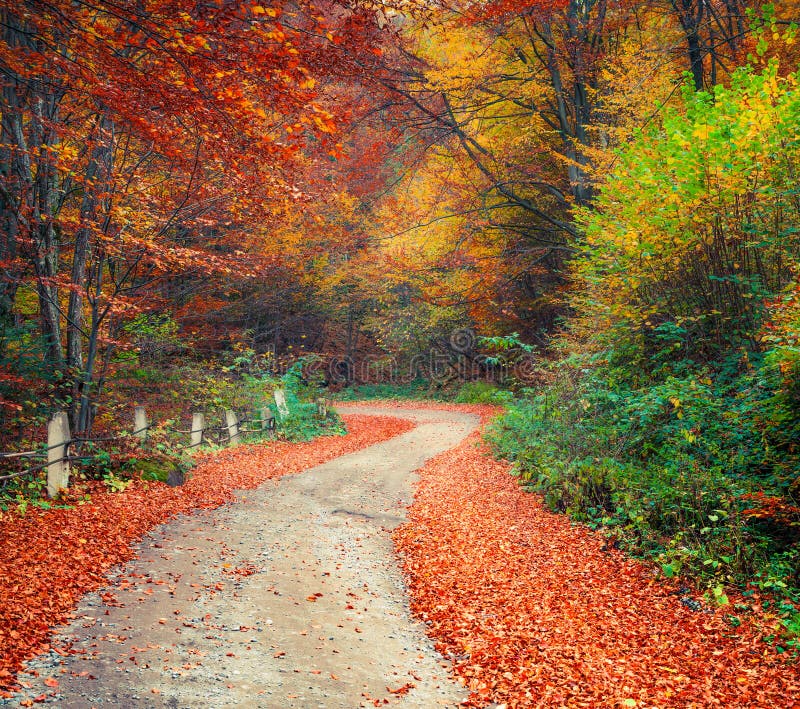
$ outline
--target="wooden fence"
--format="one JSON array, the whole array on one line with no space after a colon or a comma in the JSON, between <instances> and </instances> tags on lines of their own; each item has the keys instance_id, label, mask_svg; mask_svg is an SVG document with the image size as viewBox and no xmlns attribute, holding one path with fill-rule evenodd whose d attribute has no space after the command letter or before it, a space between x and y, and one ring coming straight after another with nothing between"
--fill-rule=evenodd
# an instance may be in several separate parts
<instances>
[{"instance_id":1,"label":"wooden fence","mask_svg":"<svg viewBox=\"0 0 800 709\"><path fill-rule=\"evenodd\" d=\"M149 420L144 406L135 406L133 431L113 436L93 438L71 435L67 413L57 412L48 423L47 448L31 451L0 453L0 460L25 458L29 460L46 459L46 461L24 470L0 476L1 482L47 470L47 493L50 498L54 498L60 490L69 487L70 463L84 458L70 454L71 448L89 443L95 444L135 437L145 443L149 431L156 427ZM162 431L189 436L188 443L176 447L181 450L191 450L208 443L236 445L246 433L273 433L279 422L289 415L284 392L279 389L273 393L278 416L277 422L268 406L248 415L225 409L222 426L210 426L204 412L193 412L191 429L171 429L163 425L157 427ZM319 415L327 416L328 402L324 398L316 401Z\"/></svg>"}]
</instances>

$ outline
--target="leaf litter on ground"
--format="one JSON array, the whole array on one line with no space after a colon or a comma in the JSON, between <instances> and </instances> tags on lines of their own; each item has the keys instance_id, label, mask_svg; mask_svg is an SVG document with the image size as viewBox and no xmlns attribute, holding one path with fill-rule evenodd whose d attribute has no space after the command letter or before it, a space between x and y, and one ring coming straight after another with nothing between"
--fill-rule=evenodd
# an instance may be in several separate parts
<instances>
[{"instance_id":1,"label":"leaf litter on ground","mask_svg":"<svg viewBox=\"0 0 800 709\"><path fill-rule=\"evenodd\" d=\"M602 535L547 509L539 496L522 490L506 463L494 460L477 431L455 448L432 459L421 469L408 522L393 533L410 591L413 612L424 622L439 651L453 661L453 671L472 692L466 706L552 707L800 707L800 666L762 641L768 622L756 600L740 598L752 605L751 614L735 629L725 620L726 609L704 606L700 613L687 607L675 589L677 583L658 578L653 567L607 547ZM486 421L497 411L490 407L471 407Z\"/></svg>"}]
</instances>

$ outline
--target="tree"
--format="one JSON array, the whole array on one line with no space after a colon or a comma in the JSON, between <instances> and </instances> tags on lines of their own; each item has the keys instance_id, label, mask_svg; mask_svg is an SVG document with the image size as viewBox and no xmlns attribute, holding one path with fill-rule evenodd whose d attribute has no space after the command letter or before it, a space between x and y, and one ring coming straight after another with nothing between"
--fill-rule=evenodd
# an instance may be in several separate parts
<instances>
[{"instance_id":1,"label":"tree","mask_svg":"<svg viewBox=\"0 0 800 709\"><path fill-rule=\"evenodd\" d=\"M686 358L699 362L716 360L735 348L759 349L759 333L768 315L767 303L791 282L799 245L792 225L798 217L795 190L798 157L795 135L799 113L795 89L797 74L780 78L777 60L758 71L749 66L735 72L730 88L717 86L713 95L684 86L683 110L669 109L624 150L593 211L581 213L587 236L587 258L579 263L578 272L585 287L577 307L591 322L624 323L624 328L655 347L672 349L667 358Z\"/></svg>"},{"instance_id":2,"label":"tree","mask_svg":"<svg viewBox=\"0 0 800 709\"><path fill-rule=\"evenodd\" d=\"M363 21L357 11L341 12L333 5L268 7L238 3L41 3L34 0L23 4L2 2L3 40L1 62L3 85L0 190L3 225L4 313L8 319L18 288L35 285L48 362L72 377L74 399L73 420L78 429L87 427L102 330L110 353L120 324L153 296L153 285L175 272L201 274L256 273L257 267L244 268L231 244L260 219L268 219L296 188L305 149L334 151L334 116L317 101L316 78L347 70L346 62L330 57L336 29L352 40Z\"/></svg>"}]
</instances>

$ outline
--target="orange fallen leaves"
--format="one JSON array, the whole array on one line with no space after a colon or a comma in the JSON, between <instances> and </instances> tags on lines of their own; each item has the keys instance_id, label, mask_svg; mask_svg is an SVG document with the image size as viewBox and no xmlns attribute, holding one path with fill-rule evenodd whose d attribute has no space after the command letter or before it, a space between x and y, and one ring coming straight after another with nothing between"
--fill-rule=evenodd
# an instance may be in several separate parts
<instances>
[{"instance_id":1,"label":"orange fallen leaves","mask_svg":"<svg viewBox=\"0 0 800 709\"><path fill-rule=\"evenodd\" d=\"M509 473L507 465L493 460L475 433L459 446L429 461L421 471L409 522L394 532L417 616L424 620L441 653L453 660L454 671L471 691L468 706L484 706L490 702L511 707L567 706L650 707L800 707L800 665L786 661L761 641L757 618L746 619L735 631L724 619L725 609L694 612L682 605L669 584L656 581L652 568L614 551L604 552L602 536L546 509L538 496L523 492Z\"/></svg>"},{"instance_id":2,"label":"orange fallen leaves","mask_svg":"<svg viewBox=\"0 0 800 709\"><path fill-rule=\"evenodd\" d=\"M325 437L306 443L273 442L265 445L244 445L201 459L185 486L172 489L161 483L135 481L122 493L109 493L100 485L92 491L91 502L69 509L35 510L22 517L13 512L0 516L0 578L3 582L0 586L0 697L7 696L24 661L48 649L53 627L66 621L69 613L83 594L106 585L105 574L113 566L133 557L131 544L153 527L179 514L202 508L212 508L233 500L233 490L254 488L268 479L299 472L337 457L387 439L413 428L412 422L399 418L350 415L345 417L349 433L345 436ZM104 602L116 603L114 595L108 592L103 595Z\"/></svg>"},{"instance_id":3,"label":"orange fallen leaves","mask_svg":"<svg viewBox=\"0 0 800 709\"><path fill-rule=\"evenodd\" d=\"M417 686L412 682L408 682L403 685L396 688L392 688L388 686L386 688L389 693L399 696L402 696L408 693L410 690L415 688Z\"/></svg>"},{"instance_id":4,"label":"orange fallen leaves","mask_svg":"<svg viewBox=\"0 0 800 709\"><path fill-rule=\"evenodd\" d=\"M449 411L461 413L471 413L480 417L482 422L485 423L503 412L503 406L484 404L469 404L451 403L429 400L406 400L384 399L371 399L373 400L353 401L343 402L343 406L351 408L358 407L376 407L387 406L397 409L430 411L432 410Z\"/></svg>"}]
</instances>

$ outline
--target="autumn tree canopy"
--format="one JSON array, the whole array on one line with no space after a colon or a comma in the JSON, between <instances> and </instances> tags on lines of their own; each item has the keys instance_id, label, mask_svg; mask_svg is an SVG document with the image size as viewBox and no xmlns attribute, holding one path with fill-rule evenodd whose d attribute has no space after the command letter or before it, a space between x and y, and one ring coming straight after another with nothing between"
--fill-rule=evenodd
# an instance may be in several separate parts
<instances>
[{"instance_id":1,"label":"autumn tree canopy","mask_svg":"<svg viewBox=\"0 0 800 709\"><path fill-rule=\"evenodd\" d=\"M780 76L787 75L796 59L791 24L797 9L790 5L763 11L740 2L499 1L486 3L282 3L3 3L1 188L3 230L0 317L5 324L4 367L11 390L37 357L60 372L57 390L70 399L75 424L87 425L89 406L122 352L134 352L144 336L136 330L164 327L201 356L215 357L237 343L284 358L311 351L350 361L408 358L432 348L447 359L465 355L447 344L455 329L495 337L514 332L547 353L556 334L585 310L576 275L587 246L586 223L620 164L619 153L645 129L659 130L665 112L679 110L684 87L711 94L749 62L755 72L771 57L780 57Z\"/></svg>"},{"instance_id":2,"label":"autumn tree canopy","mask_svg":"<svg viewBox=\"0 0 800 709\"><path fill-rule=\"evenodd\" d=\"M3 85L0 187L3 233L2 321L12 329L34 314L43 357L71 383L76 424L86 427L92 387L103 377L128 322L143 312L177 311L191 303L194 314L213 307L215 290L230 293L247 281L295 268L291 259L309 251L299 244L296 252L281 249L273 235L301 218L307 204L330 199L322 171L342 152L336 132L361 113L355 52L378 52L380 30L372 15L332 4L269 6L240 3L33 3L3 3L2 77Z\"/></svg>"}]
</instances>

